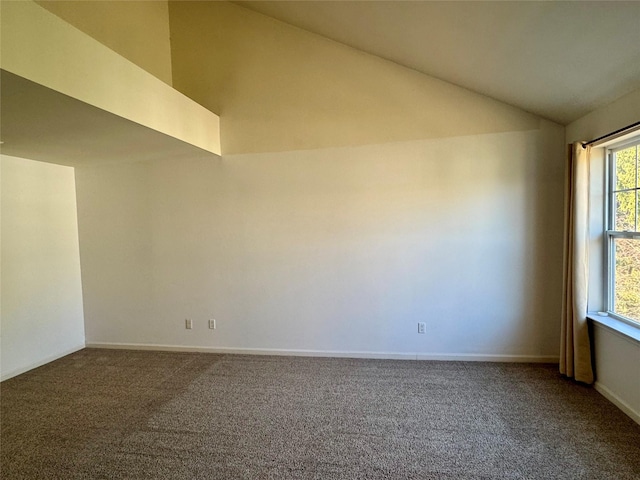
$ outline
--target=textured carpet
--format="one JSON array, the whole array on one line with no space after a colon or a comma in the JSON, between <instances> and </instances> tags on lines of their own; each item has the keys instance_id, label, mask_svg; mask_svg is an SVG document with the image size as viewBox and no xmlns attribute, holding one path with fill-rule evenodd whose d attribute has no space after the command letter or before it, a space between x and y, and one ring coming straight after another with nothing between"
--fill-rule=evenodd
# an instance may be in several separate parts
<instances>
[{"instance_id":1,"label":"textured carpet","mask_svg":"<svg viewBox=\"0 0 640 480\"><path fill-rule=\"evenodd\" d=\"M593 390L560 378L555 365L331 359L117 351L86 349L1 384L1 475L3 479L108 479L112 478L161 479L640 479L640 427Z\"/></svg>"}]
</instances>

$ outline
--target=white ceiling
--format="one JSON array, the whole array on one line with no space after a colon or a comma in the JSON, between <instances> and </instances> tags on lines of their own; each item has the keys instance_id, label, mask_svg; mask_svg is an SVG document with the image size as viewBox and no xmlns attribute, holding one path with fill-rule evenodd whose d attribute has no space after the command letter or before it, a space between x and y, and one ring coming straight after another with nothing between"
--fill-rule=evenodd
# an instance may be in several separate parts
<instances>
[{"instance_id":1,"label":"white ceiling","mask_svg":"<svg viewBox=\"0 0 640 480\"><path fill-rule=\"evenodd\" d=\"M640 1L625 2L615 1L466 2L452 1L437 2L427 1L239 1L238 4L306 30L497 99L562 124L566 124L640 87Z\"/></svg>"}]
</instances>

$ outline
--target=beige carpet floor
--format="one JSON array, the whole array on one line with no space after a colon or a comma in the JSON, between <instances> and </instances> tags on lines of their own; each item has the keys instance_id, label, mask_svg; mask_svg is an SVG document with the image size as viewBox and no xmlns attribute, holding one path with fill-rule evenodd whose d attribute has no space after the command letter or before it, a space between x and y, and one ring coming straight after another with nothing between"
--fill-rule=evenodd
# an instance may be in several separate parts
<instances>
[{"instance_id":1,"label":"beige carpet floor","mask_svg":"<svg viewBox=\"0 0 640 480\"><path fill-rule=\"evenodd\" d=\"M522 479L640 479L640 427L592 389L561 378L555 365L332 359L145 352L86 349L0 384L0 476L4 479Z\"/></svg>"}]
</instances>

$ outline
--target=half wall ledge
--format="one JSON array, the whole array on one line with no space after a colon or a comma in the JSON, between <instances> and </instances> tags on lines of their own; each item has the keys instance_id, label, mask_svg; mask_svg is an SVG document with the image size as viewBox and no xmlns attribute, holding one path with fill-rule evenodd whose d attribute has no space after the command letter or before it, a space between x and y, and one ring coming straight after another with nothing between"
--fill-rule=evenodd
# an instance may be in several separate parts
<instances>
[{"instance_id":1,"label":"half wall ledge","mask_svg":"<svg viewBox=\"0 0 640 480\"><path fill-rule=\"evenodd\" d=\"M0 68L3 72L3 80L9 78L5 73L11 74L14 81L2 82L3 117L13 114L11 109L5 110L4 103L12 97L26 95L23 86L35 84L55 93L112 115L114 119L125 120L134 128L141 127L190 145L200 152L221 155L219 117L128 60L30 0L25 2L0 2L1 38ZM3 133L3 153L11 154L10 140ZM28 133L22 132L16 138L29 138ZM3 123L7 125L13 122L3 118ZM29 125L29 121L22 121L22 125ZM19 78L32 83L19 82ZM25 110L20 115L29 115Z\"/></svg>"},{"instance_id":2,"label":"half wall ledge","mask_svg":"<svg viewBox=\"0 0 640 480\"><path fill-rule=\"evenodd\" d=\"M640 347L640 326L635 326L621 320L608 316L600 315L596 313L588 313L587 316L588 320L613 332L628 340L637 343Z\"/></svg>"}]
</instances>

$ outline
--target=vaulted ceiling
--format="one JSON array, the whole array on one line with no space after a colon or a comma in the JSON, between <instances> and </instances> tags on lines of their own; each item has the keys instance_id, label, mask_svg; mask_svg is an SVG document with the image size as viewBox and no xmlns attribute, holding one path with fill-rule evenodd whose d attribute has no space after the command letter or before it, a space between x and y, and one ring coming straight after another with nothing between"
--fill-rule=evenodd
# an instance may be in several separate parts
<instances>
[{"instance_id":1,"label":"vaulted ceiling","mask_svg":"<svg viewBox=\"0 0 640 480\"><path fill-rule=\"evenodd\" d=\"M405 1L240 1L235 3L298 27L518 107L562 124L566 124L640 87L640 1L570 1L511 2Z\"/></svg>"}]
</instances>

